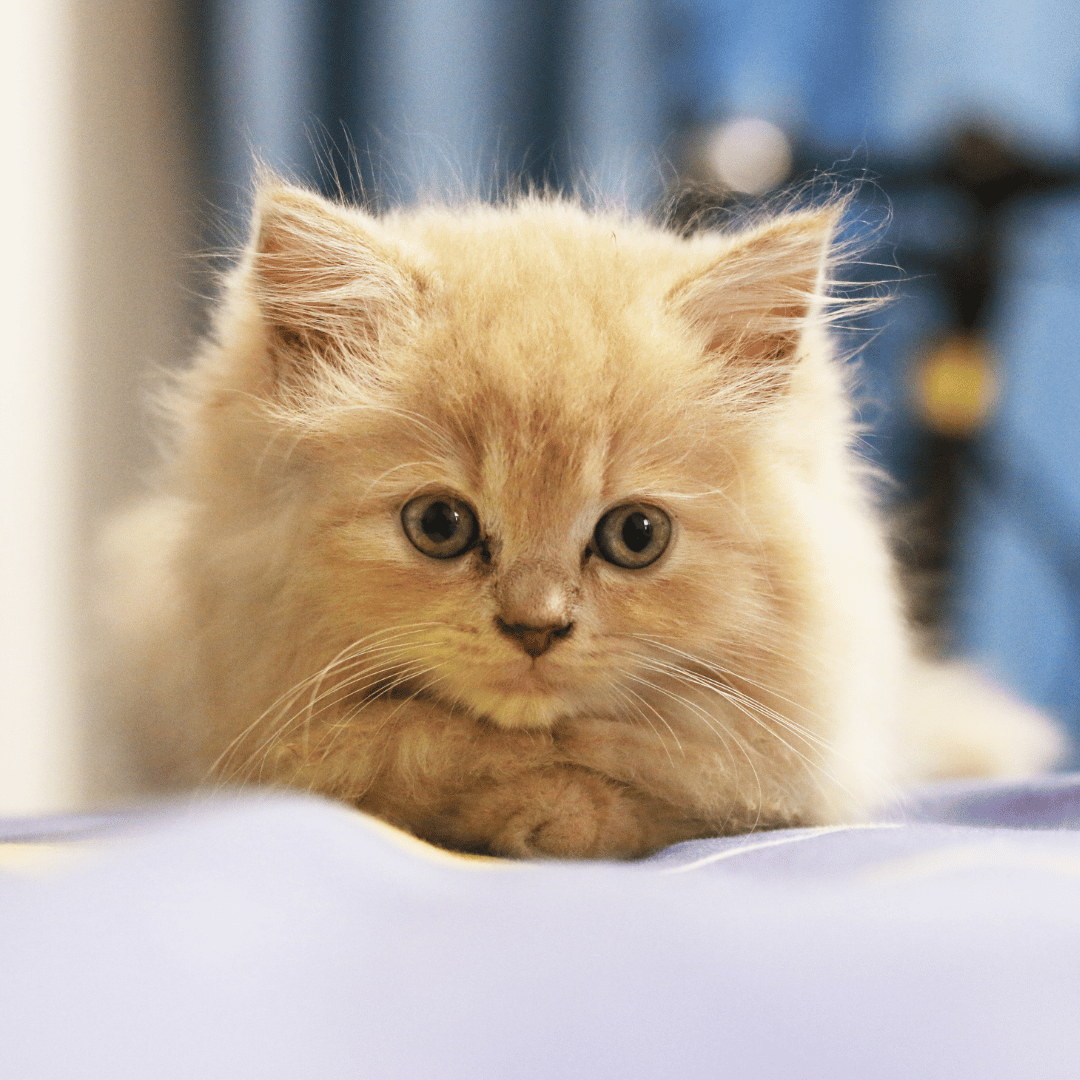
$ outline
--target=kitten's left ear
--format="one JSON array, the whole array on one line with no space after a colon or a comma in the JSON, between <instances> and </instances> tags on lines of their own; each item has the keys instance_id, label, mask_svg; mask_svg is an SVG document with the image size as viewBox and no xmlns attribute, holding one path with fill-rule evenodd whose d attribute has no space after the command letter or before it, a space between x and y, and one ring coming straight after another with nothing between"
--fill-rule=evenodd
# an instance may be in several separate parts
<instances>
[{"instance_id":1,"label":"kitten's left ear","mask_svg":"<svg viewBox=\"0 0 1080 1080\"><path fill-rule=\"evenodd\" d=\"M786 215L734 238L723 238L721 250L703 258L697 270L674 287L668 295L668 302L703 338L705 352L733 367L742 380L756 384L758 396L773 397L785 388L796 358L801 335L825 301L824 287L831 245L842 211L828 207L822 210Z\"/></svg>"}]
</instances>

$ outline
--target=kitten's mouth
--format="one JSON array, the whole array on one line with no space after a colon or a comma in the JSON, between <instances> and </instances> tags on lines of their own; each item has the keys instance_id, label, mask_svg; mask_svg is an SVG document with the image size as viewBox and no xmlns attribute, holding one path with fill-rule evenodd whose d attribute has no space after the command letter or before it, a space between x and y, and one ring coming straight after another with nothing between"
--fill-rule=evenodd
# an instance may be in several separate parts
<instances>
[{"instance_id":1,"label":"kitten's mouth","mask_svg":"<svg viewBox=\"0 0 1080 1080\"><path fill-rule=\"evenodd\" d=\"M374 687L374 697L386 694L407 699L416 696L442 701L453 709L464 705L467 712L506 730L549 729L558 722L581 712L580 692L576 694L548 672L538 672L535 661L529 661L521 672L509 676L504 668L484 685L453 685L442 692L418 687L409 682Z\"/></svg>"},{"instance_id":2,"label":"kitten's mouth","mask_svg":"<svg viewBox=\"0 0 1080 1080\"><path fill-rule=\"evenodd\" d=\"M584 716L597 718L610 715L609 708L610 695L602 682L582 687L566 686L556 690L536 689L526 690L472 689L460 695L458 699L464 701L477 716L505 730L549 730L562 723Z\"/></svg>"},{"instance_id":3,"label":"kitten's mouth","mask_svg":"<svg viewBox=\"0 0 1080 1080\"><path fill-rule=\"evenodd\" d=\"M475 712L499 727L511 729L549 728L572 711L565 700L559 695L536 692L514 692L506 693L489 690L474 690L465 695L467 702Z\"/></svg>"}]
</instances>

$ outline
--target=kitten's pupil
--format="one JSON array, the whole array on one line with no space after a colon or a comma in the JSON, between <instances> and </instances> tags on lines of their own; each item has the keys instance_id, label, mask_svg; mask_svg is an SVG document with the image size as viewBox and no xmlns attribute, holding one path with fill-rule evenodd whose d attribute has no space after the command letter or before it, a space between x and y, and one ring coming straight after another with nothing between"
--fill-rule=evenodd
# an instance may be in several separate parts
<instances>
[{"instance_id":1,"label":"kitten's pupil","mask_svg":"<svg viewBox=\"0 0 1080 1080\"><path fill-rule=\"evenodd\" d=\"M421 528L426 535L437 542L445 542L451 539L458 530L460 523L460 516L457 510L446 502L438 501L433 503L426 509L421 518Z\"/></svg>"},{"instance_id":2,"label":"kitten's pupil","mask_svg":"<svg viewBox=\"0 0 1080 1080\"><path fill-rule=\"evenodd\" d=\"M636 554L644 550L652 540L653 532L652 524L647 516L639 511L635 511L627 516L621 532L622 539L627 548Z\"/></svg>"}]
</instances>

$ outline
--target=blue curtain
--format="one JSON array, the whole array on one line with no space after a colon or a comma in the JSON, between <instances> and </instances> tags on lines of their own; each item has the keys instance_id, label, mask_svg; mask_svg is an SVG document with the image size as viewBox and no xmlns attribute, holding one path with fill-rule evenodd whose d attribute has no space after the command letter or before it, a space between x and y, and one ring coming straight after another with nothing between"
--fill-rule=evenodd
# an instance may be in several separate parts
<instances>
[{"instance_id":1,"label":"blue curtain","mask_svg":"<svg viewBox=\"0 0 1080 1080\"><path fill-rule=\"evenodd\" d=\"M662 107L654 45L654 12L647 0L396 0L203 0L192 20L199 43L198 80L203 83L201 118L209 166L206 180L213 202L225 208L244 201L255 158L282 172L334 191L407 202L429 190L487 194L515 180L563 187L582 174L600 191L627 195L638 204L654 197L662 186L656 151L662 140Z\"/></svg>"}]
</instances>

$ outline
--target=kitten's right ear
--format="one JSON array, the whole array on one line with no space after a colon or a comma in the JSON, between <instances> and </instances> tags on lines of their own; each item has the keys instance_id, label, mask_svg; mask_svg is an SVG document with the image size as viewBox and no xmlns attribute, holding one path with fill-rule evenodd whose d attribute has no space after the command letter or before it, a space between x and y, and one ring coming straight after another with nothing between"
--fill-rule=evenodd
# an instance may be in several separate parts
<instances>
[{"instance_id":1,"label":"kitten's right ear","mask_svg":"<svg viewBox=\"0 0 1080 1080\"><path fill-rule=\"evenodd\" d=\"M433 290L434 277L383 234L378 222L360 210L337 206L311 193L273 181L262 186L257 194L252 238L243 279L262 315L271 363L270 377L275 390L305 395L342 377L369 381L376 376L386 348L399 340L416 320L425 296Z\"/></svg>"}]
</instances>

